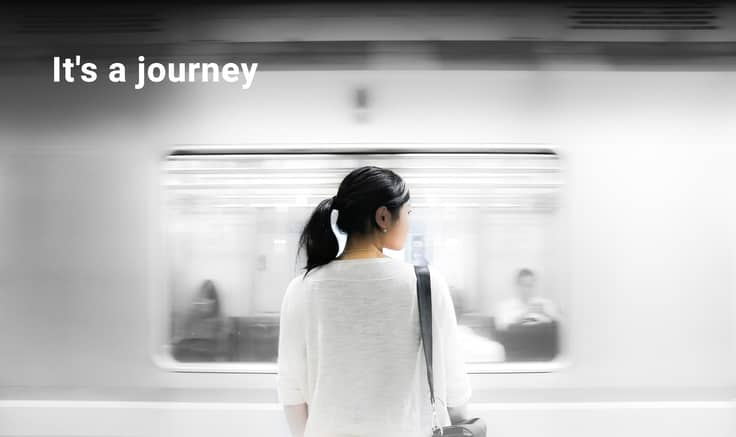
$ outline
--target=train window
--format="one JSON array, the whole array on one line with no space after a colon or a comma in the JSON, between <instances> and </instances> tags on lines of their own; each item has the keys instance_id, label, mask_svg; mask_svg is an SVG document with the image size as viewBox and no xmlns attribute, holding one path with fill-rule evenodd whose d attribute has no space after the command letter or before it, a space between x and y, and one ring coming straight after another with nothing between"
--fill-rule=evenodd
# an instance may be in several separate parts
<instances>
[{"instance_id":1,"label":"train window","mask_svg":"<svg viewBox=\"0 0 736 437\"><path fill-rule=\"evenodd\" d=\"M413 208L412 225L404 250L386 254L413 263L435 265L445 276L453 298L465 357L471 371L488 372L522 369L524 364L544 369L558 363L563 351L565 306L561 228L558 212L562 190L560 158L549 149L440 148L428 146L396 149L376 148L287 150L271 149L180 151L169 155L164 164L164 199L166 243L166 306L159 351L177 369L275 372L281 299L290 280L303 272L304 259L296 259L298 239L302 226L318 202L334 194L341 179L353 168L370 164L393 169L404 178L411 190Z\"/></svg>"}]
</instances>

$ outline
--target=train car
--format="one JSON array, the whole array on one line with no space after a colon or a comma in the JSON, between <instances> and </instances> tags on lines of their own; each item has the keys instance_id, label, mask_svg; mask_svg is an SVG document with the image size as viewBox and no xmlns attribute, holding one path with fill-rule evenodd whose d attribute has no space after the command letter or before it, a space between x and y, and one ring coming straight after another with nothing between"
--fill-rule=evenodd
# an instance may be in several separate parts
<instances>
[{"instance_id":1,"label":"train car","mask_svg":"<svg viewBox=\"0 0 736 437\"><path fill-rule=\"evenodd\" d=\"M385 254L412 264L437 266L448 280L473 393L468 412L487 421L489 436L736 436L736 155L736 9L724 3L610 2L599 4L536 3L356 5L230 4L181 6L53 7L18 6L4 16L0 95L0 436L291 436L276 391L280 303L291 279L303 273L304 260L297 252L298 235L316 203L333 195L343 175L362 164L392 168L407 180L416 212L404 249ZM517 314L520 292L535 296L536 309Z\"/></svg>"}]
</instances>

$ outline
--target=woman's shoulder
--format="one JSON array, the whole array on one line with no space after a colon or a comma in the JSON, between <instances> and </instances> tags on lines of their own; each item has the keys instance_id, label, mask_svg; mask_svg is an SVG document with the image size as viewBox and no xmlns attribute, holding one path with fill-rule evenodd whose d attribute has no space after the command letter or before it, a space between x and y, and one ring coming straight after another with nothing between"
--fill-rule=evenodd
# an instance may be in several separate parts
<instances>
[{"instance_id":1,"label":"woman's shoulder","mask_svg":"<svg viewBox=\"0 0 736 437\"><path fill-rule=\"evenodd\" d=\"M430 263L427 266L429 272L430 278L430 284L433 292L433 296L440 294L445 294L448 290L448 284L445 276L442 271L440 267L437 266Z\"/></svg>"},{"instance_id":2,"label":"woman's shoulder","mask_svg":"<svg viewBox=\"0 0 736 437\"><path fill-rule=\"evenodd\" d=\"M308 287L307 281L303 273L293 277L289 282L286 288L283 299L285 301L283 302L292 301L304 295L304 289Z\"/></svg>"},{"instance_id":3,"label":"woman's shoulder","mask_svg":"<svg viewBox=\"0 0 736 437\"><path fill-rule=\"evenodd\" d=\"M438 308L442 308L438 311L444 312L453 307L452 298L447 280L440 267L430 264L429 263L428 268L430 275L430 284L432 295L433 306L436 304Z\"/></svg>"},{"instance_id":4,"label":"woman's shoulder","mask_svg":"<svg viewBox=\"0 0 736 437\"><path fill-rule=\"evenodd\" d=\"M432 264L428 264L427 266L430 274L430 278L434 281L442 282L446 282L445 276L443 274L441 269L437 266Z\"/></svg>"}]
</instances>

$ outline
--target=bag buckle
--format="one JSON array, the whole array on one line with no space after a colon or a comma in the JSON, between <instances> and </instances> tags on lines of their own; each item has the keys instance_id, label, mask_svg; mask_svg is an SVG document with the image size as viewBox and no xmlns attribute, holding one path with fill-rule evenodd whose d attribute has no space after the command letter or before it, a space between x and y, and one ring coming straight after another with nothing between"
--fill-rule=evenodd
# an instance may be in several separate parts
<instances>
[{"instance_id":1,"label":"bag buckle","mask_svg":"<svg viewBox=\"0 0 736 437\"><path fill-rule=\"evenodd\" d=\"M441 426L439 426L439 423L437 415L436 409L433 408L433 412L432 416L433 420L433 437L439 436L443 436L443 431Z\"/></svg>"}]
</instances>

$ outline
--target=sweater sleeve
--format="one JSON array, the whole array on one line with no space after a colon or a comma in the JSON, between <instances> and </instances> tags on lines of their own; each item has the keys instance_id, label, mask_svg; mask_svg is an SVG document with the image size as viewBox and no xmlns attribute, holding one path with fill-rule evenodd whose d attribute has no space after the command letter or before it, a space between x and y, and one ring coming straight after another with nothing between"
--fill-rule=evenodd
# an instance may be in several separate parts
<instances>
[{"instance_id":1,"label":"sweater sleeve","mask_svg":"<svg viewBox=\"0 0 736 437\"><path fill-rule=\"evenodd\" d=\"M472 391L465 365L465 358L462 354L462 348L459 342L459 335L454 306L447 282L442 274L436 269L430 267L431 285L433 300L433 316L438 318L437 322L439 327L443 344L443 355L447 396L446 403L447 407L457 407L465 404L471 399Z\"/></svg>"},{"instance_id":2,"label":"sweater sleeve","mask_svg":"<svg viewBox=\"0 0 736 437\"><path fill-rule=\"evenodd\" d=\"M277 384L279 400L284 405L294 405L306 403L306 349L303 325L304 325L303 297L297 294L304 292L300 286L301 278L297 276L288 286L281 305L277 364L278 370Z\"/></svg>"}]
</instances>

